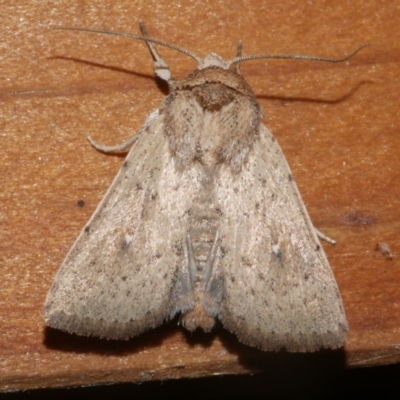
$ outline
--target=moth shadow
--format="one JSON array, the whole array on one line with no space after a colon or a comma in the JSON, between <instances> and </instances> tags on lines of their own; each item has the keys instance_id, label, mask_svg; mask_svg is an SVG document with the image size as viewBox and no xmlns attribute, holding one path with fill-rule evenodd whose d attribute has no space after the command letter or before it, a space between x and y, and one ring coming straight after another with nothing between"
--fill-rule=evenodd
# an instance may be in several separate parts
<instances>
[{"instance_id":1,"label":"moth shadow","mask_svg":"<svg viewBox=\"0 0 400 400\"><path fill-rule=\"evenodd\" d=\"M291 353L284 350L276 351L262 351L256 348L245 345L239 342L236 336L224 329L218 330L218 336L223 345L228 352L237 355L238 361L245 369L260 373L264 373L281 381L282 376L289 379L303 381L309 379L310 375L314 377L335 372L342 373L347 370L345 352L342 348L334 350L324 349L311 353Z\"/></svg>"},{"instance_id":2,"label":"moth shadow","mask_svg":"<svg viewBox=\"0 0 400 400\"><path fill-rule=\"evenodd\" d=\"M182 328L177 325L175 319L170 322L162 325L158 328L152 329L128 340L112 340L102 339L95 337L86 337L68 333L48 327L44 327L43 338L43 344L49 349L70 353L77 353L81 354L90 353L98 354L121 355L140 352L144 349L155 348L162 346L165 341L170 340L175 336L179 335Z\"/></svg>"},{"instance_id":3,"label":"moth shadow","mask_svg":"<svg viewBox=\"0 0 400 400\"><path fill-rule=\"evenodd\" d=\"M169 322L126 341L122 340L109 340L92 337L86 337L68 333L45 326L43 344L50 349L68 353L87 354L105 354L119 356L137 353L145 349L161 347L165 342L180 342L184 340L190 348L200 346L204 349L209 349L217 338L222 344L223 350L236 356L239 363L247 370L281 376L293 374L294 379L305 374L304 380L310 374L317 374L326 371L344 371L346 367L346 359L344 349L332 350L322 350L312 353L290 353L284 350L276 352L266 352L240 343L235 335L223 328L222 324L218 322L212 332L206 333L199 329L193 332L188 331L179 326L179 315Z\"/></svg>"},{"instance_id":4,"label":"moth shadow","mask_svg":"<svg viewBox=\"0 0 400 400\"><path fill-rule=\"evenodd\" d=\"M219 335L219 329L214 329L210 332L204 333L200 328L192 332L185 329L181 328L183 335L187 343L191 347L200 346L204 349L211 347L214 341Z\"/></svg>"},{"instance_id":5,"label":"moth shadow","mask_svg":"<svg viewBox=\"0 0 400 400\"><path fill-rule=\"evenodd\" d=\"M364 80L359 82L352 88L347 92L335 98L313 98L305 96L301 96L285 97L281 96L261 95L256 96L257 99L265 99L275 101L275 104L279 106L283 106L287 103L296 102L317 103L328 104L333 104L340 103L352 97L363 85L375 83L370 80Z\"/></svg>"},{"instance_id":6,"label":"moth shadow","mask_svg":"<svg viewBox=\"0 0 400 400\"><path fill-rule=\"evenodd\" d=\"M145 74L116 66L112 65L106 65L82 59L72 57L59 56L47 57L47 59L51 59L71 61L94 67L99 68L105 69L117 72L121 72L125 74L133 75L139 77L152 80L152 81L156 81L157 86L164 95L168 95L170 91L169 90L167 82L153 75Z\"/></svg>"}]
</instances>

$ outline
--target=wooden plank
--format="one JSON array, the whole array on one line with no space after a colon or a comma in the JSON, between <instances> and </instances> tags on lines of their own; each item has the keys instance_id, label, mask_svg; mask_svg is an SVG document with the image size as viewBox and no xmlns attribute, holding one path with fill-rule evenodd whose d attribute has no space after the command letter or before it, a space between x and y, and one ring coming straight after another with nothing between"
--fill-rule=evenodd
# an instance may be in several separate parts
<instances>
[{"instance_id":1,"label":"wooden plank","mask_svg":"<svg viewBox=\"0 0 400 400\"><path fill-rule=\"evenodd\" d=\"M329 363L342 366L358 366L395 363L400 361L399 230L400 182L399 65L398 45L400 36L398 0L381 5L371 0L320 2L313 5L306 2L245 0L230 2L210 1L194 3L118 0L54 2L32 1L22 5L3 0L1 34L0 136L3 149L0 168L3 177L0 198L0 262L2 274L0 296L0 390L10 390L244 373L269 370L278 364L282 366ZM338 241L336 246L324 245L342 294L350 326L348 340L344 349L310 354L263 353L238 343L235 337L219 328L212 334L188 334L176 326L177 320L126 343L81 338L45 328L41 309L50 284L65 255L107 189L123 160L122 156L105 156L89 146L85 137L90 134L96 141L112 145L124 141L138 130L148 113L159 105L167 92L153 78L151 60L144 43L116 37L54 30L51 26L88 27L138 33L138 19L144 20L151 35L190 49L202 56L214 51L227 58L234 57L238 38L243 40L245 54L266 53L291 53L341 57L364 43L373 43L347 63L339 64L298 61L253 61L242 64L241 71L254 90L265 111L264 122L276 136L291 166L315 226ZM183 77L195 67L192 60L169 49L160 49L175 77ZM386 259L375 247L377 242L385 242L391 247L393 259Z\"/></svg>"}]
</instances>

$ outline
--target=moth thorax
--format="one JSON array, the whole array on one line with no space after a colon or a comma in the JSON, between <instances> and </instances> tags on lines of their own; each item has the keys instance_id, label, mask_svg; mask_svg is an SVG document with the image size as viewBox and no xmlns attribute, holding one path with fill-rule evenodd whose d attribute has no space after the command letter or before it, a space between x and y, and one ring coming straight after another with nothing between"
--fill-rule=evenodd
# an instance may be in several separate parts
<instances>
[{"instance_id":1,"label":"moth thorax","mask_svg":"<svg viewBox=\"0 0 400 400\"><path fill-rule=\"evenodd\" d=\"M237 96L236 92L223 84L219 83L207 83L193 88L192 93L195 97L197 101L203 109L211 111L218 111L224 106L232 102L235 98Z\"/></svg>"}]
</instances>

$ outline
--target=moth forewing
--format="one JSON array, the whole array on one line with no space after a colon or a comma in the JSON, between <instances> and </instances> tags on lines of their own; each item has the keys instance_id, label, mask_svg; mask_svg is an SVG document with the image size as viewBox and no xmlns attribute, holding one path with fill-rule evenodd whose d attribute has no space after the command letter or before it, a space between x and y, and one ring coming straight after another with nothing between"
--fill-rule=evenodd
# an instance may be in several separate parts
<instances>
[{"instance_id":1,"label":"moth forewing","mask_svg":"<svg viewBox=\"0 0 400 400\"><path fill-rule=\"evenodd\" d=\"M171 92L159 108L149 116L114 181L94 214L71 249L57 274L46 299L45 318L47 325L73 333L110 339L127 339L159 325L180 312L182 325L189 330L199 328L209 332L217 318L244 343L266 350L313 351L323 348L336 348L343 345L348 327L339 291L335 279L282 152L274 137L261 122L262 112L252 90L240 74L238 65L240 61L257 58L303 58L324 61L344 61L302 56L241 56L241 43L235 60L226 61L213 53L201 59L189 51L150 37L141 23L142 36L102 31L146 41L153 58L156 74L168 82ZM153 44L166 45L195 58L200 66L186 78L174 81L166 62L159 55ZM136 140L132 139L125 144L109 148L90 141L98 149L105 151L120 150Z\"/></svg>"},{"instance_id":2,"label":"moth forewing","mask_svg":"<svg viewBox=\"0 0 400 400\"><path fill-rule=\"evenodd\" d=\"M265 126L261 125L259 142L250 154L248 163L241 173L239 179L231 179L227 170L218 182L219 199L225 199L226 207L234 217L227 216L221 225L221 241L224 245L224 257L221 267L224 271L225 280L224 295L220 317L226 327L237 334L241 341L265 350L277 350L283 347L290 351L313 351L323 347L337 348L343 344L347 330L347 324L338 287L300 196L283 155L275 139Z\"/></svg>"}]
</instances>

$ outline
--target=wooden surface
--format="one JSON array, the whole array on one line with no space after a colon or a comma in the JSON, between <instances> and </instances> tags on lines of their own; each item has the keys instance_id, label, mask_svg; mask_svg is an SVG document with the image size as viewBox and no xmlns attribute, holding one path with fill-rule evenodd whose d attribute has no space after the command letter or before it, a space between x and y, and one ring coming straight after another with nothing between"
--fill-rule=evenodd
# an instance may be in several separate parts
<instances>
[{"instance_id":1,"label":"wooden surface","mask_svg":"<svg viewBox=\"0 0 400 400\"><path fill-rule=\"evenodd\" d=\"M400 81L399 77L400 31L400 0L378 3L372 0L338 1L182 1L161 2L150 0L42 1L18 2L1 0L0 100L1 173L0 214L0 261L1 265L0 302L0 390L13 390L40 387L50 387L272 371L272 376L307 365L317 371L324 364L338 368L400 362L400 246L398 237L400 206ZM235 55L238 39L244 40L244 54L270 53L305 54L339 58L365 43L373 44L347 62L338 64L301 61L253 61L241 64L241 71L254 90L265 111L264 122L276 136L288 160L315 226L337 240L337 246L323 244L342 293L350 330L344 349L310 354L265 353L239 344L234 336L220 328L211 334L189 334L177 326L176 320L128 342L111 342L73 336L44 327L42 308L47 291L65 255L107 189L123 160L123 156L107 156L92 149L85 138L89 134L98 142L112 145L123 142L137 132L149 112L158 107L167 91L154 80L150 56L143 43L118 37L49 29L54 26L85 27L138 33L138 19L145 20L150 35L187 48L201 56L215 52L228 59ZM160 51L169 64L175 77L183 77L196 67L192 59L163 47ZM386 242L394 255L391 260L375 249L377 242Z\"/></svg>"}]
</instances>

